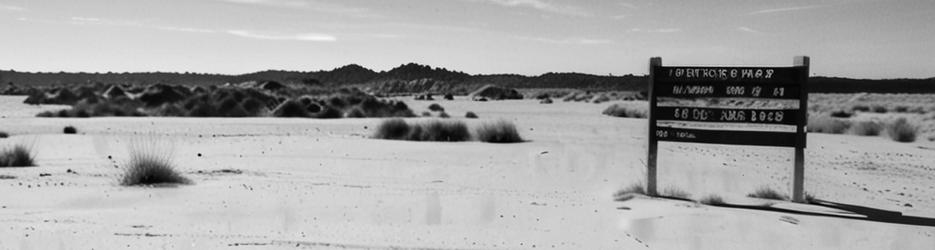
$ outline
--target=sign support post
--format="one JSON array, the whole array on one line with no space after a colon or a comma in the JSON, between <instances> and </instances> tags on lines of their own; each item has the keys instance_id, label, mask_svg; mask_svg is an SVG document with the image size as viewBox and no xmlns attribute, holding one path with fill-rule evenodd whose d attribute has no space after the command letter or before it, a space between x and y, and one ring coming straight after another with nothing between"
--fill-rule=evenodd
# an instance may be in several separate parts
<instances>
[{"instance_id":1,"label":"sign support post","mask_svg":"<svg viewBox=\"0 0 935 250\"><path fill-rule=\"evenodd\" d=\"M805 126L797 126L796 134L797 136L797 144L795 148L795 153L793 179L793 201L801 203L806 202L804 192L804 149L806 146L806 131ZM804 72L799 74L799 80L802 84L799 105L800 112L798 114L800 121L807 121L807 111L808 93L806 81L807 81L810 61L809 57L805 56L798 56L794 58L794 67L804 67Z\"/></svg>"},{"instance_id":2,"label":"sign support post","mask_svg":"<svg viewBox=\"0 0 935 250\"><path fill-rule=\"evenodd\" d=\"M655 134L657 129L656 124L656 117L654 114L654 109L650 108L648 112L649 127L647 136L648 142L647 153L647 182L646 191L648 195L657 195L657 149L658 141ZM657 103L656 95L654 93L655 74L654 69L662 66L662 61L661 57L651 57L650 62L649 73L650 75L648 91L650 107L655 107Z\"/></svg>"}]
</instances>

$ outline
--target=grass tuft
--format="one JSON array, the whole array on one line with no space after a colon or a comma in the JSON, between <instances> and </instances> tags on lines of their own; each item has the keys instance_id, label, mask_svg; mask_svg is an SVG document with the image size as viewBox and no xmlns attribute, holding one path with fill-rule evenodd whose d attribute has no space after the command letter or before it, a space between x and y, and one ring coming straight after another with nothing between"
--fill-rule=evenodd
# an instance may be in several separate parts
<instances>
[{"instance_id":1,"label":"grass tuft","mask_svg":"<svg viewBox=\"0 0 935 250\"><path fill-rule=\"evenodd\" d=\"M880 123L872 121L862 121L854 124L850 129L851 133L862 136L875 136L879 135L883 128L883 127Z\"/></svg>"},{"instance_id":2,"label":"grass tuft","mask_svg":"<svg viewBox=\"0 0 935 250\"><path fill-rule=\"evenodd\" d=\"M710 205L721 205L726 204L723 200L723 198L717 195L711 194L713 195L710 195L706 196L699 200L700 203Z\"/></svg>"},{"instance_id":3,"label":"grass tuft","mask_svg":"<svg viewBox=\"0 0 935 250\"><path fill-rule=\"evenodd\" d=\"M890 138L898 142L911 142L915 141L918 133L917 127L911 124L904 118L900 118L887 125L887 132Z\"/></svg>"},{"instance_id":4,"label":"grass tuft","mask_svg":"<svg viewBox=\"0 0 935 250\"><path fill-rule=\"evenodd\" d=\"M476 137L479 141L491 143L511 143L524 142L513 123L505 120L499 120L495 122L488 122L480 125L475 131Z\"/></svg>"},{"instance_id":5,"label":"grass tuft","mask_svg":"<svg viewBox=\"0 0 935 250\"><path fill-rule=\"evenodd\" d=\"M638 194L645 195L645 189L642 183L635 183L623 189L616 191L613 196L615 201L624 201L630 198L632 194Z\"/></svg>"},{"instance_id":6,"label":"grass tuft","mask_svg":"<svg viewBox=\"0 0 935 250\"><path fill-rule=\"evenodd\" d=\"M668 187L663 190L662 191L661 196L677 198L685 199L689 199L691 196L689 193L681 189L674 187Z\"/></svg>"},{"instance_id":7,"label":"grass tuft","mask_svg":"<svg viewBox=\"0 0 935 250\"><path fill-rule=\"evenodd\" d=\"M379 139L388 139L403 140L409 135L411 128L403 119L399 118L392 118L384 120L379 124L375 133L372 137Z\"/></svg>"},{"instance_id":8,"label":"grass tuft","mask_svg":"<svg viewBox=\"0 0 935 250\"><path fill-rule=\"evenodd\" d=\"M470 134L466 124L460 121L434 120L412 124L407 123L403 120L398 118L383 120L378 126L373 137L379 139L403 140L418 141L445 141L449 142L462 141L466 141L470 139Z\"/></svg>"},{"instance_id":9,"label":"grass tuft","mask_svg":"<svg viewBox=\"0 0 935 250\"><path fill-rule=\"evenodd\" d=\"M764 187L757 188L754 192L747 195L748 197L755 198L765 199L778 200L788 200L788 197L769 187L763 186Z\"/></svg>"},{"instance_id":10,"label":"grass tuft","mask_svg":"<svg viewBox=\"0 0 935 250\"><path fill-rule=\"evenodd\" d=\"M162 145L157 145L154 141L150 141L146 144L138 142L131 144L129 149L130 155L130 159L127 163L125 171L120 180L120 184L124 186L148 185L159 184L192 184L192 181L182 175L176 170L172 160L172 154L169 147Z\"/></svg>"},{"instance_id":11,"label":"grass tuft","mask_svg":"<svg viewBox=\"0 0 935 250\"><path fill-rule=\"evenodd\" d=\"M23 167L36 166L33 153L32 152L31 147L22 144L18 144L13 146L12 148L7 148L0 150L0 167Z\"/></svg>"}]
</instances>

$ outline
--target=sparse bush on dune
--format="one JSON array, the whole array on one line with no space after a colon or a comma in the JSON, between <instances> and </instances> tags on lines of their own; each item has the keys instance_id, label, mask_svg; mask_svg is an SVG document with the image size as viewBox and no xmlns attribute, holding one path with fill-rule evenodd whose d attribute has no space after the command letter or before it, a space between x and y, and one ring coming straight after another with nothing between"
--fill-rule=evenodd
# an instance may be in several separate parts
<instances>
[{"instance_id":1,"label":"sparse bush on dune","mask_svg":"<svg viewBox=\"0 0 935 250\"><path fill-rule=\"evenodd\" d=\"M465 117L468 118L474 119L478 118L477 114L471 111L467 111L469 112L466 112Z\"/></svg>"},{"instance_id":2,"label":"sparse bush on dune","mask_svg":"<svg viewBox=\"0 0 935 250\"><path fill-rule=\"evenodd\" d=\"M888 111L888 110L885 106L879 105L873 105L872 107L871 105L871 110L876 113L887 113Z\"/></svg>"},{"instance_id":3,"label":"sparse bush on dune","mask_svg":"<svg viewBox=\"0 0 935 250\"><path fill-rule=\"evenodd\" d=\"M120 178L120 184L126 186L142 185L165 184L190 184L193 182L184 176L176 170L173 164L171 148L153 141L137 142L132 143L129 149L130 159L126 164L124 173Z\"/></svg>"},{"instance_id":4,"label":"sparse bush on dune","mask_svg":"<svg viewBox=\"0 0 935 250\"><path fill-rule=\"evenodd\" d=\"M63 130L64 134L75 134L77 133L77 129L73 126L65 126Z\"/></svg>"},{"instance_id":5,"label":"sparse bush on dune","mask_svg":"<svg viewBox=\"0 0 935 250\"><path fill-rule=\"evenodd\" d=\"M853 114L853 113L842 110L837 110L830 113L831 118L832 117L839 118L849 118L854 115Z\"/></svg>"},{"instance_id":6,"label":"sparse bush on dune","mask_svg":"<svg viewBox=\"0 0 935 250\"><path fill-rule=\"evenodd\" d=\"M283 102L272 111L273 117L310 117L309 113L307 112L306 107L299 102L295 100L287 100Z\"/></svg>"},{"instance_id":7,"label":"sparse bush on dune","mask_svg":"<svg viewBox=\"0 0 935 250\"><path fill-rule=\"evenodd\" d=\"M618 117L633 118L646 118L648 114L646 108L641 108L643 107L638 108L633 106L628 105L624 105L617 103L611 105L602 112L602 114L610 116Z\"/></svg>"},{"instance_id":8,"label":"sparse bush on dune","mask_svg":"<svg viewBox=\"0 0 935 250\"><path fill-rule=\"evenodd\" d=\"M450 118L450 115L447 113L443 111L439 114L440 119L441 118Z\"/></svg>"},{"instance_id":9,"label":"sparse bush on dune","mask_svg":"<svg viewBox=\"0 0 935 250\"><path fill-rule=\"evenodd\" d=\"M915 141L918 133L918 129L915 125L911 124L904 118L900 118L886 125L887 133L892 140L899 142L911 142Z\"/></svg>"},{"instance_id":10,"label":"sparse bush on dune","mask_svg":"<svg viewBox=\"0 0 935 250\"><path fill-rule=\"evenodd\" d=\"M747 195L748 197L764 199L779 200L788 200L788 197L769 187L763 186L764 187L757 188L754 192Z\"/></svg>"},{"instance_id":11,"label":"sparse bush on dune","mask_svg":"<svg viewBox=\"0 0 935 250\"><path fill-rule=\"evenodd\" d=\"M911 109L907 106L901 105L894 107L894 111L898 113L906 113Z\"/></svg>"},{"instance_id":12,"label":"sparse bush on dune","mask_svg":"<svg viewBox=\"0 0 935 250\"><path fill-rule=\"evenodd\" d=\"M22 144L18 144L11 147L0 150L0 167L21 167L36 166L33 153L30 146L27 146Z\"/></svg>"},{"instance_id":13,"label":"sparse bush on dune","mask_svg":"<svg viewBox=\"0 0 935 250\"><path fill-rule=\"evenodd\" d=\"M0 131L0 138L8 138L9 136L10 135L6 132Z\"/></svg>"},{"instance_id":14,"label":"sparse bush on dune","mask_svg":"<svg viewBox=\"0 0 935 250\"><path fill-rule=\"evenodd\" d=\"M524 142L513 123L505 120L499 120L494 122L486 122L478 126L475 130L475 136L479 141L491 143L509 143Z\"/></svg>"},{"instance_id":15,"label":"sparse bush on dune","mask_svg":"<svg viewBox=\"0 0 935 250\"><path fill-rule=\"evenodd\" d=\"M434 120L410 124L399 118L383 120L378 127L373 137L379 139L405 140L418 141L446 141L451 142L462 141L466 141L470 139L470 134L465 123L457 121Z\"/></svg>"},{"instance_id":16,"label":"sparse bush on dune","mask_svg":"<svg viewBox=\"0 0 935 250\"><path fill-rule=\"evenodd\" d=\"M366 116L365 114L360 107L356 107L347 111L344 116L346 118L365 118Z\"/></svg>"},{"instance_id":17,"label":"sparse bush on dune","mask_svg":"<svg viewBox=\"0 0 935 250\"><path fill-rule=\"evenodd\" d=\"M842 134L850 128L851 123L847 121L818 114L811 114L808 118L807 128L807 132L822 133L838 134Z\"/></svg>"},{"instance_id":18,"label":"sparse bush on dune","mask_svg":"<svg viewBox=\"0 0 935 250\"><path fill-rule=\"evenodd\" d=\"M387 119L381 122L378 126L376 131L373 137L377 139L387 139L402 140L406 138L409 134L411 129L409 125L403 119L399 118L393 118L391 119Z\"/></svg>"},{"instance_id":19,"label":"sparse bush on dune","mask_svg":"<svg viewBox=\"0 0 935 250\"><path fill-rule=\"evenodd\" d=\"M710 205L719 205L726 204L720 196L711 194L713 195L704 196L701 200L699 200L700 203Z\"/></svg>"},{"instance_id":20,"label":"sparse bush on dune","mask_svg":"<svg viewBox=\"0 0 935 250\"><path fill-rule=\"evenodd\" d=\"M428 108L430 111L441 112L445 111L445 109L440 105L436 103L434 103L430 105L429 104Z\"/></svg>"},{"instance_id":21,"label":"sparse bush on dune","mask_svg":"<svg viewBox=\"0 0 935 250\"><path fill-rule=\"evenodd\" d=\"M850 132L856 135L867 136L875 136L879 135L883 128L883 127L880 123L873 121L863 121L855 123L852 127L851 125Z\"/></svg>"}]
</instances>

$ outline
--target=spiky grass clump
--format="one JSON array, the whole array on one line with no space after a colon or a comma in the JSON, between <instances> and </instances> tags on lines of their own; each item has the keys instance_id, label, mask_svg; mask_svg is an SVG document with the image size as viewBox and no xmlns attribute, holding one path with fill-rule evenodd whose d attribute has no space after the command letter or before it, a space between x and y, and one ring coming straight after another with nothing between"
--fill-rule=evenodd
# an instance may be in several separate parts
<instances>
[{"instance_id":1,"label":"spiky grass clump","mask_svg":"<svg viewBox=\"0 0 935 250\"><path fill-rule=\"evenodd\" d=\"M685 199L689 199L691 196L689 193L681 189L674 187L666 187L662 192L661 196L662 196Z\"/></svg>"},{"instance_id":2,"label":"spiky grass clump","mask_svg":"<svg viewBox=\"0 0 935 250\"><path fill-rule=\"evenodd\" d=\"M73 126L65 126L63 130L64 134L75 134L77 133L77 129Z\"/></svg>"},{"instance_id":3,"label":"spiky grass clump","mask_svg":"<svg viewBox=\"0 0 935 250\"><path fill-rule=\"evenodd\" d=\"M125 171L120 181L120 184L126 186L164 184L191 184L192 181L182 175L176 170L172 160L172 156L171 147L159 144L154 141L150 141L147 143L133 142L129 149L131 159L127 162Z\"/></svg>"},{"instance_id":4,"label":"spiky grass clump","mask_svg":"<svg viewBox=\"0 0 935 250\"><path fill-rule=\"evenodd\" d=\"M726 204L723 199L723 198L717 195L712 194L704 197L700 200L699 201L700 203L710 205L721 205Z\"/></svg>"},{"instance_id":5,"label":"spiky grass clump","mask_svg":"<svg viewBox=\"0 0 935 250\"><path fill-rule=\"evenodd\" d=\"M880 123L872 121L862 121L856 123L850 128L851 132L856 135L867 136L875 136L879 135L883 128L883 127Z\"/></svg>"},{"instance_id":6,"label":"spiky grass clump","mask_svg":"<svg viewBox=\"0 0 935 250\"><path fill-rule=\"evenodd\" d=\"M21 167L36 166L33 154L31 148L25 145L19 144L14 146L11 148L6 148L0 151L0 167Z\"/></svg>"},{"instance_id":7,"label":"spiky grass clump","mask_svg":"<svg viewBox=\"0 0 935 250\"><path fill-rule=\"evenodd\" d=\"M753 193L748 194L747 196L753 198L767 199L776 200L788 200L788 196L785 195L769 187L764 186L756 189Z\"/></svg>"},{"instance_id":8,"label":"spiky grass clump","mask_svg":"<svg viewBox=\"0 0 935 250\"><path fill-rule=\"evenodd\" d=\"M451 142L458 141L468 141L471 137L466 124L460 121L451 121L433 120L425 122L410 124L399 118L385 120L379 124L373 137L379 139L403 140L418 141L447 141Z\"/></svg>"},{"instance_id":9,"label":"spiky grass clump","mask_svg":"<svg viewBox=\"0 0 935 250\"><path fill-rule=\"evenodd\" d=\"M850 128L851 123L847 121L821 115L810 115L808 119L807 130L809 132L823 133L836 134L842 134Z\"/></svg>"},{"instance_id":10,"label":"spiky grass clump","mask_svg":"<svg viewBox=\"0 0 935 250\"><path fill-rule=\"evenodd\" d=\"M377 129L373 137L379 139L390 139L401 140L406 138L409 134L411 129L410 125L400 118L394 118L390 119L386 119L378 125Z\"/></svg>"},{"instance_id":11,"label":"spiky grass clump","mask_svg":"<svg viewBox=\"0 0 935 250\"><path fill-rule=\"evenodd\" d=\"M642 183L635 183L615 192L613 196L615 201L622 201L629 200L634 194L638 194L645 195L646 193L645 188Z\"/></svg>"},{"instance_id":12,"label":"spiky grass clump","mask_svg":"<svg viewBox=\"0 0 935 250\"><path fill-rule=\"evenodd\" d=\"M887 133L892 140L899 142L911 142L915 141L918 133L917 127L911 124L904 118L900 118L887 125Z\"/></svg>"},{"instance_id":13,"label":"spiky grass clump","mask_svg":"<svg viewBox=\"0 0 935 250\"><path fill-rule=\"evenodd\" d=\"M499 120L495 122L487 122L480 125L475 131L476 138L480 141L491 143L509 143L524 142L513 123L505 120Z\"/></svg>"}]
</instances>

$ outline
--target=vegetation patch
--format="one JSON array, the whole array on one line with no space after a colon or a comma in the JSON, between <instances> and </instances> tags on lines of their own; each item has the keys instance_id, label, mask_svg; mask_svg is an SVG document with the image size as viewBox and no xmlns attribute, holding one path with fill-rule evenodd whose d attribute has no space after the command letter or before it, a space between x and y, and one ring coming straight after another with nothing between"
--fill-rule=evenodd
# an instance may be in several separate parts
<instances>
[{"instance_id":1,"label":"vegetation patch","mask_svg":"<svg viewBox=\"0 0 935 250\"><path fill-rule=\"evenodd\" d=\"M765 199L778 200L788 200L787 196L769 187L763 186L764 187L757 188L754 192L747 195L748 197L755 198Z\"/></svg>"},{"instance_id":2,"label":"vegetation patch","mask_svg":"<svg viewBox=\"0 0 935 250\"><path fill-rule=\"evenodd\" d=\"M147 144L135 143L129 148L130 158L125 167L125 171L120 179L120 184L126 186L165 184L193 184L191 180L184 176L176 170L172 160L172 154L169 147L163 145L159 145L154 142L150 142Z\"/></svg>"},{"instance_id":3,"label":"vegetation patch","mask_svg":"<svg viewBox=\"0 0 935 250\"><path fill-rule=\"evenodd\" d=\"M692 196L689 193L681 189L674 187L668 187L663 190L662 191L661 196L676 198L683 199L688 199Z\"/></svg>"},{"instance_id":4,"label":"vegetation patch","mask_svg":"<svg viewBox=\"0 0 935 250\"><path fill-rule=\"evenodd\" d=\"M467 113L466 111L465 118L475 119L478 118L477 114L471 111L468 111Z\"/></svg>"},{"instance_id":5,"label":"vegetation patch","mask_svg":"<svg viewBox=\"0 0 935 250\"><path fill-rule=\"evenodd\" d=\"M0 167L23 167L36 166L33 153L30 146L25 145L21 144L16 145L0 150Z\"/></svg>"},{"instance_id":6,"label":"vegetation patch","mask_svg":"<svg viewBox=\"0 0 935 250\"><path fill-rule=\"evenodd\" d=\"M699 200L700 203L710 205L721 205L726 204L723 200L723 198L717 195L711 194L713 195L710 195L706 196Z\"/></svg>"},{"instance_id":7,"label":"vegetation patch","mask_svg":"<svg viewBox=\"0 0 935 250\"><path fill-rule=\"evenodd\" d=\"M478 126L475 131L476 137L479 141L491 143L511 143L524 142L513 123L505 120L499 120L494 122L486 122Z\"/></svg>"},{"instance_id":8,"label":"vegetation patch","mask_svg":"<svg viewBox=\"0 0 935 250\"><path fill-rule=\"evenodd\" d=\"M852 134L863 136L878 136L883 129L883 126L879 123L874 121L863 121L855 123L851 126L850 130Z\"/></svg>"},{"instance_id":9,"label":"vegetation patch","mask_svg":"<svg viewBox=\"0 0 935 250\"><path fill-rule=\"evenodd\" d=\"M615 103L606 108L601 114L617 117L634 118L645 118L648 116L647 107L637 107L634 105L624 105L619 103Z\"/></svg>"},{"instance_id":10,"label":"vegetation patch","mask_svg":"<svg viewBox=\"0 0 935 250\"><path fill-rule=\"evenodd\" d=\"M615 201L624 201L629 199L634 194L638 194L645 195L646 193L644 185L642 183L638 182L624 188L615 192L613 196Z\"/></svg>"},{"instance_id":11,"label":"vegetation patch","mask_svg":"<svg viewBox=\"0 0 935 250\"><path fill-rule=\"evenodd\" d=\"M818 114L810 114L808 118L807 131L817 133L842 134L850 128L851 123L847 121Z\"/></svg>"},{"instance_id":12,"label":"vegetation patch","mask_svg":"<svg viewBox=\"0 0 935 250\"><path fill-rule=\"evenodd\" d=\"M75 134L77 133L77 129L73 126L65 126L63 130L64 134Z\"/></svg>"},{"instance_id":13,"label":"vegetation patch","mask_svg":"<svg viewBox=\"0 0 935 250\"><path fill-rule=\"evenodd\" d=\"M886 125L887 133L892 140L899 142L911 142L915 141L918 134L918 128L914 125L910 123L904 118L900 118Z\"/></svg>"},{"instance_id":14,"label":"vegetation patch","mask_svg":"<svg viewBox=\"0 0 935 250\"><path fill-rule=\"evenodd\" d=\"M388 119L383 121L378 125L373 138L382 139L420 141L440 141L447 142L468 141L471 137L466 124L460 121L438 120L432 120L410 124L400 118Z\"/></svg>"}]
</instances>

